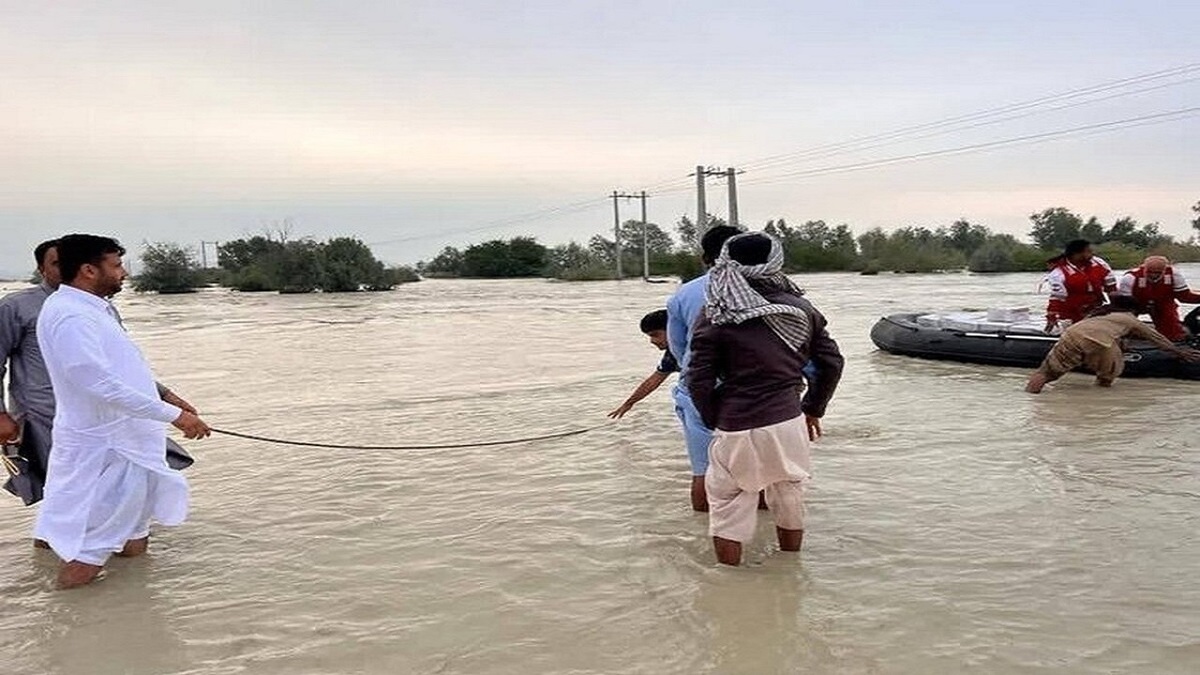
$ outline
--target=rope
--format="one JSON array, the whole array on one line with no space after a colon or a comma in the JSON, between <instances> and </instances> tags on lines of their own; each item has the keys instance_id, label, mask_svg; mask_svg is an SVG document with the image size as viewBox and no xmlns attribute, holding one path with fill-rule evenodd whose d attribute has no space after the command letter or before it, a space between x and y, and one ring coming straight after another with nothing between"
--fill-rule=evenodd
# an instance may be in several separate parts
<instances>
[{"instance_id":1,"label":"rope","mask_svg":"<svg viewBox=\"0 0 1200 675\"><path fill-rule=\"evenodd\" d=\"M420 450L476 448L513 445L532 442L562 439L582 435L608 426L609 422L591 427L530 437L496 441L450 444L414 445L350 445L288 440L244 433L215 428L209 428L214 433L250 440L283 445L331 449L376 450Z\"/></svg>"}]
</instances>

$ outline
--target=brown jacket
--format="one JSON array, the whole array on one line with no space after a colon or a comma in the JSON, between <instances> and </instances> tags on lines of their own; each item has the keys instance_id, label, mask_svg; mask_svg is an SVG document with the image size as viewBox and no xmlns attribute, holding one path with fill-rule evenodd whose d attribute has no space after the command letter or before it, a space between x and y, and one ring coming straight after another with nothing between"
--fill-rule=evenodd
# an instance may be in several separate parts
<instances>
[{"instance_id":1,"label":"brown jacket","mask_svg":"<svg viewBox=\"0 0 1200 675\"><path fill-rule=\"evenodd\" d=\"M693 331L687 382L691 397L707 428L736 431L769 426L806 414L815 418L822 417L841 377L844 361L836 342L828 335L826 318L803 297L786 291L768 291L763 294L770 302L801 307L807 314L813 331L809 343L799 351L794 350L761 319L753 319L740 324L714 325L702 314ZM806 386L802 370L811 359L818 371L806 395L801 399Z\"/></svg>"},{"instance_id":2,"label":"brown jacket","mask_svg":"<svg viewBox=\"0 0 1200 675\"><path fill-rule=\"evenodd\" d=\"M1106 348L1111 347L1126 337L1139 338L1171 350L1175 345L1160 333L1131 314L1126 312L1115 311L1108 314L1087 318L1071 325L1064 332L1064 337L1069 336L1097 344Z\"/></svg>"}]
</instances>

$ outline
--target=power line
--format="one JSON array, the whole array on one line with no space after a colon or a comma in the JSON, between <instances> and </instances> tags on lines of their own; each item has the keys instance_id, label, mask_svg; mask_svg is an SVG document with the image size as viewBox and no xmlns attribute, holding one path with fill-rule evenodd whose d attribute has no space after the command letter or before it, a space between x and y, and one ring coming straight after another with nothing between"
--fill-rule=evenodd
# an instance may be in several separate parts
<instances>
[{"instance_id":1,"label":"power line","mask_svg":"<svg viewBox=\"0 0 1200 675\"><path fill-rule=\"evenodd\" d=\"M1194 107L1047 132L994 141L854 163L791 172L745 181L749 185L760 185L774 183L793 178L808 177L868 169L893 164L943 156L963 154L1023 143L1034 144L1074 135L1088 135L1185 119L1200 114L1200 106Z\"/></svg>"},{"instance_id":2,"label":"power line","mask_svg":"<svg viewBox=\"0 0 1200 675\"><path fill-rule=\"evenodd\" d=\"M505 227L531 221L570 214L588 210L605 203L608 198L598 198L529 212L491 221L486 221L473 225L461 228L395 238L368 243L369 246L377 246L414 241L438 237L446 237L461 234L467 234Z\"/></svg>"},{"instance_id":3,"label":"power line","mask_svg":"<svg viewBox=\"0 0 1200 675\"><path fill-rule=\"evenodd\" d=\"M761 164L756 169L776 168L805 161L828 158L840 155L885 147L916 140L920 140L1003 123L1036 115L1059 111L1195 82L1200 81L1199 76L1175 82L1164 83L1125 92L1120 92L1106 96L1037 109L1023 111L993 119L986 119L967 124L953 125L938 129L932 129L926 132L881 139L879 142L842 147L831 147L823 152L817 149L801 154L789 159L781 159Z\"/></svg>"},{"instance_id":4,"label":"power line","mask_svg":"<svg viewBox=\"0 0 1200 675\"><path fill-rule=\"evenodd\" d=\"M1129 91L1119 91L1137 85L1191 74L1200 70L1200 62L1180 66L1112 81L917 125L739 163L754 173L807 160L819 159L1001 123L1037 114L1067 109L1194 82L1200 77L1162 83ZM747 180L742 185L762 185L794 178L867 169L890 164L955 154L962 154L1015 144L1048 141L1065 135L1097 133L1169 121L1168 117L1182 115L1196 108L1170 112L990 142L836 166L821 167ZM578 202L550 207L455 229L395 238L374 242L370 245L384 245L481 232L533 221L564 216L596 208L605 203L609 197L599 197ZM687 192L695 188L687 177L679 176L645 186L644 190L663 196ZM1095 96L1107 92L1118 92L1103 96Z\"/></svg>"},{"instance_id":5,"label":"power line","mask_svg":"<svg viewBox=\"0 0 1200 675\"><path fill-rule=\"evenodd\" d=\"M1192 63L1168 69L1108 82L975 112L951 117L931 122L903 127L894 130L767 157L738 163L751 170L760 169L769 164L801 157L814 153L851 147L863 143L895 138L916 132L973 122L995 116L1042 107L1048 104L1114 90L1150 81L1189 74L1200 70L1200 63ZM1165 86L1176 86L1187 82L1172 83Z\"/></svg>"}]
</instances>

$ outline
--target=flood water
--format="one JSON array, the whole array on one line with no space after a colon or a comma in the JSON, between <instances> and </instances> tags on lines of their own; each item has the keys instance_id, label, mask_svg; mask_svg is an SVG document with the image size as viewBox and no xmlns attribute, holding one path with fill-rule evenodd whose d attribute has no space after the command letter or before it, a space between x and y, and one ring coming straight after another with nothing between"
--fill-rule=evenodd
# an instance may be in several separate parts
<instances>
[{"instance_id":1,"label":"flood water","mask_svg":"<svg viewBox=\"0 0 1200 675\"><path fill-rule=\"evenodd\" d=\"M184 444L194 453L192 517L184 527L156 532L148 559L113 562L101 583L77 592L52 591L55 560L29 546L32 512L5 494L0 502L0 642L5 675L425 673L1196 673L1200 659L1200 459L1196 419L1200 383L1124 379L1109 391L1073 374L1037 398L1022 393L1026 371L913 360L876 353L867 332L881 313L1042 304L1035 275L961 275L799 276L848 358L845 378L824 422L827 435L814 449L815 474L804 550L799 557L778 553L765 518L740 570L715 565L703 517L688 508L688 466L666 386L622 422L572 439L483 449L388 451L316 450L218 437ZM319 442L414 445L498 440L600 424L659 359L636 328L642 313L662 306L676 284L428 281L382 294L281 296L210 292L168 298L123 293L117 302L160 377L220 428Z\"/></svg>"}]
</instances>

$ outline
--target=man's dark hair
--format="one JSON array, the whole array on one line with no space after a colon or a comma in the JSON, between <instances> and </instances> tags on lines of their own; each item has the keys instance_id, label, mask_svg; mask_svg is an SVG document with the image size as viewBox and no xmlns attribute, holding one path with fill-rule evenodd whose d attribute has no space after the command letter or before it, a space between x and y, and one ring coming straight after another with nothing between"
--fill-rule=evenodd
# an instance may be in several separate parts
<instances>
[{"instance_id":1,"label":"man's dark hair","mask_svg":"<svg viewBox=\"0 0 1200 675\"><path fill-rule=\"evenodd\" d=\"M755 233L733 239L728 242L729 255L732 259L743 265L752 266L766 263L770 255L772 244L771 238L759 233Z\"/></svg>"},{"instance_id":2,"label":"man's dark hair","mask_svg":"<svg viewBox=\"0 0 1200 675\"><path fill-rule=\"evenodd\" d=\"M668 321L668 312L664 309L659 309L645 315L641 320L640 325L641 333L648 334L653 331L666 329Z\"/></svg>"},{"instance_id":3,"label":"man's dark hair","mask_svg":"<svg viewBox=\"0 0 1200 675\"><path fill-rule=\"evenodd\" d=\"M81 268L88 264L96 266L100 265L106 255L111 254L124 255L126 251L116 239L88 234L72 234L61 237L57 242L56 246L59 256L59 264L63 282L70 283L77 277Z\"/></svg>"},{"instance_id":4,"label":"man's dark hair","mask_svg":"<svg viewBox=\"0 0 1200 675\"><path fill-rule=\"evenodd\" d=\"M57 238L39 243L34 250L34 257L38 270L42 267L49 249L57 247L59 241Z\"/></svg>"},{"instance_id":5,"label":"man's dark hair","mask_svg":"<svg viewBox=\"0 0 1200 675\"><path fill-rule=\"evenodd\" d=\"M1083 252L1089 248L1091 244L1088 240L1082 239L1075 239L1067 243L1062 253L1048 260L1046 265L1053 266L1062 263L1072 256Z\"/></svg>"},{"instance_id":6,"label":"man's dark hair","mask_svg":"<svg viewBox=\"0 0 1200 675\"><path fill-rule=\"evenodd\" d=\"M725 224L708 229L701 238L702 258L706 265L712 266L719 256L723 246L728 239L743 232L739 229Z\"/></svg>"}]
</instances>

